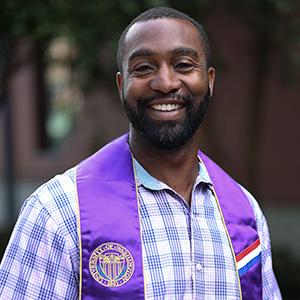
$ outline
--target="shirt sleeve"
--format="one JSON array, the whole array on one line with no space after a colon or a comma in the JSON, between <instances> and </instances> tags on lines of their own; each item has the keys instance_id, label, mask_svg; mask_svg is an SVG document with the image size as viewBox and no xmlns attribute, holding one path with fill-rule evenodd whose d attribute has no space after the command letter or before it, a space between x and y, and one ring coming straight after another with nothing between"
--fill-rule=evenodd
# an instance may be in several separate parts
<instances>
[{"instance_id":1,"label":"shirt sleeve","mask_svg":"<svg viewBox=\"0 0 300 300\"><path fill-rule=\"evenodd\" d=\"M241 187L244 192L247 196L254 211L256 217L258 233L261 242L262 252L262 270L263 292L263 300L280 300L282 299L280 291L273 271L271 249L269 232L267 223L265 218L257 202L254 198L245 188Z\"/></svg>"},{"instance_id":2,"label":"shirt sleeve","mask_svg":"<svg viewBox=\"0 0 300 300\"><path fill-rule=\"evenodd\" d=\"M0 299L28 299L32 300L37 299L77 299L78 295L78 281L75 276L74 267L71 258L70 248L63 229L57 224L48 211L40 202L37 194L32 196L28 199L21 212L12 234L0 266Z\"/></svg>"}]
</instances>

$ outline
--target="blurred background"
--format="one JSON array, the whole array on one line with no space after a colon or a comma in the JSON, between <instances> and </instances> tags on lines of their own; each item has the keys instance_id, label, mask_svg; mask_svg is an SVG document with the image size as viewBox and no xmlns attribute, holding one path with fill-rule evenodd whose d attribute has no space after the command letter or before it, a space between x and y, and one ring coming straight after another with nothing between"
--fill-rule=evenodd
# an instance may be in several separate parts
<instances>
[{"instance_id":1,"label":"blurred background","mask_svg":"<svg viewBox=\"0 0 300 300\"><path fill-rule=\"evenodd\" d=\"M300 220L300 198L298 189L300 164L299 156L300 150L299 118L300 114L300 17L299 0L265 0L173 1L147 0L141 1L125 0L91 0L87 1L67 0L30 0L26 1L2 0L0 4L0 178L0 261L22 203L33 190L45 181L72 166L95 151L107 142L128 130L127 120L122 110L115 84L116 63L115 57L118 38L130 20L147 8L158 6L170 6L187 13L204 25L209 37L217 73L214 99L203 128L202 140L203 150L219 163L236 179L250 190L258 200L268 220L272 240L274 268L284 299L300 299L300 240L299 236Z\"/></svg>"}]
</instances>

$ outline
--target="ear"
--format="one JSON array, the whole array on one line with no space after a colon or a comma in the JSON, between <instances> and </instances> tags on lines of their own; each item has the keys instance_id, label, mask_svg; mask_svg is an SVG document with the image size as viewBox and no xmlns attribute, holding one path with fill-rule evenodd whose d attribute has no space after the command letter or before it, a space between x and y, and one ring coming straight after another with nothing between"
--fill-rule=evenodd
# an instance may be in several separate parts
<instances>
[{"instance_id":1,"label":"ear","mask_svg":"<svg viewBox=\"0 0 300 300\"><path fill-rule=\"evenodd\" d=\"M208 85L210 90L210 96L214 95L213 94L214 87L215 77L215 69L212 67L210 67L207 72L208 81Z\"/></svg>"},{"instance_id":2,"label":"ear","mask_svg":"<svg viewBox=\"0 0 300 300\"><path fill-rule=\"evenodd\" d=\"M117 72L116 75L116 82L120 98L122 101L122 97L123 81L123 76L121 72Z\"/></svg>"}]
</instances>

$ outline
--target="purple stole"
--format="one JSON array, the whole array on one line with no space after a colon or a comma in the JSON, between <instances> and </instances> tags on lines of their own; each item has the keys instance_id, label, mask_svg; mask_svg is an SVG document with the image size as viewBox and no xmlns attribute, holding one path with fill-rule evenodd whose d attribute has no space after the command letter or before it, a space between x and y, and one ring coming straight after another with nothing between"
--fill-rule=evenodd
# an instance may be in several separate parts
<instances>
[{"instance_id":1,"label":"purple stole","mask_svg":"<svg viewBox=\"0 0 300 300\"><path fill-rule=\"evenodd\" d=\"M80 219L79 223L80 255L80 286L79 299L89 300L96 299L113 299L136 300L145 299L141 237L139 210L132 157L128 143L128 135L127 134L112 142L78 165L76 179ZM235 181L199 150L199 156L204 163L214 185L215 191L233 249L242 292L243 299L247 300L254 299L258 300L262 298L261 256L260 243L257 232L255 217L248 199Z\"/></svg>"}]
</instances>

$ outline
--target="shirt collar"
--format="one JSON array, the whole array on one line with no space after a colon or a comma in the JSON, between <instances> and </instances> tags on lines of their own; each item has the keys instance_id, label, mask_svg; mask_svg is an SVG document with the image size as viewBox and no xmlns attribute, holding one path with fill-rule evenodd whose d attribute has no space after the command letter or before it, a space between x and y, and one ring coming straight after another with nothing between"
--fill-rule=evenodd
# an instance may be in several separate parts
<instances>
[{"instance_id":1,"label":"shirt collar","mask_svg":"<svg viewBox=\"0 0 300 300\"><path fill-rule=\"evenodd\" d=\"M134 165L137 178L137 182L138 186L142 185L147 188L153 190L161 190L165 188L166 188L166 184L158 180L148 173L136 159L134 159ZM195 185L197 185L202 182L202 183L206 183L212 185L211 179L203 162L199 161L199 172L197 177L195 181Z\"/></svg>"}]
</instances>

